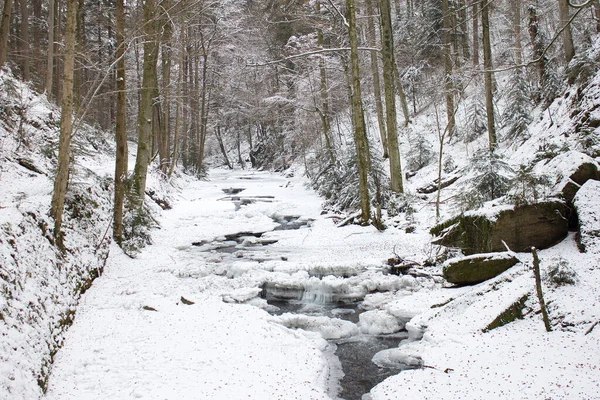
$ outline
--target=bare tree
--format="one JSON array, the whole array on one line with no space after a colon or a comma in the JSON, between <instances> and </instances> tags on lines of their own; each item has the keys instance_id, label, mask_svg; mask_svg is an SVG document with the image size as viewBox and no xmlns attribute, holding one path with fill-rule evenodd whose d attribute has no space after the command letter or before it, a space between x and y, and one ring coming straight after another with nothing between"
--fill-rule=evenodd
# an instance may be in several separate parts
<instances>
[{"instance_id":1,"label":"bare tree","mask_svg":"<svg viewBox=\"0 0 600 400\"><path fill-rule=\"evenodd\" d=\"M403 193L403 183L398 138L397 117L395 97L395 89L394 74L395 66L393 53L394 47L393 36L391 22L391 9L389 0L379 0L379 5L381 16L381 25L383 69L384 89L386 108L386 122L388 142L388 148L390 168L390 189L394 192L399 193ZM396 83L400 86L400 81Z\"/></svg>"},{"instance_id":2,"label":"bare tree","mask_svg":"<svg viewBox=\"0 0 600 400\"><path fill-rule=\"evenodd\" d=\"M361 213L361 219L363 223L367 223L370 219L370 202L367 176L369 168L369 152L368 143L366 137L366 128L361 93L360 75L358 51L358 43L356 23L356 12L354 0L346 0L348 18L346 22L346 26L348 30L350 49L351 77L351 104L353 128L359 178L359 190Z\"/></svg>"},{"instance_id":3,"label":"bare tree","mask_svg":"<svg viewBox=\"0 0 600 400\"><path fill-rule=\"evenodd\" d=\"M383 109L378 61L378 55L376 50L371 50L370 55L371 71L373 79L373 85L375 102L379 131L382 143L383 151L383 158L389 158L387 135ZM376 48L376 38L375 25L374 21L376 17L373 5L373 0L365 0L367 16L367 33L370 47Z\"/></svg>"},{"instance_id":4,"label":"bare tree","mask_svg":"<svg viewBox=\"0 0 600 400\"><path fill-rule=\"evenodd\" d=\"M140 208L142 207L145 194L148 167L150 163L152 154L152 128L154 96L157 90L155 86L157 81L158 42L157 33L157 6L155 0L146 0L143 5L144 19L144 30L145 38L143 48L144 48L143 63L143 74L138 115L138 146L133 181L133 193L135 205Z\"/></svg>"},{"instance_id":5,"label":"bare tree","mask_svg":"<svg viewBox=\"0 0 600 400\"><path fill-rule=\"evenodd\" d=\"M121 246L123 238L123 211L128 169L128 151L127 146L126 113L127 104L126 95L125 30L124 0L117 0L115 9L116 19L116 56L117 60L116 67L116 86L117 90L116 105L116 125L115 129L116 149L115 176L114 206L113 217L113 236L117 243Z\"/></svg>"},{"instance_id":6,"label":"bare tree","mask_svg":"<svg viewBox=\"0 0 600 400\"><path fill-rule=\"evenodd\" d=\"M75 35L77 8L78 0L67 0L67 9L64 42L64 57L62 83L63 87L62 94L59 146L58 161L58 166L55 179L50 214L55 219L54 234L57 245L64 250L64 236L62 232L62 226L64 205L69 175L70 157L70 147L73 123L73 83L74 69Z\"/></svg>"}]
</instances>

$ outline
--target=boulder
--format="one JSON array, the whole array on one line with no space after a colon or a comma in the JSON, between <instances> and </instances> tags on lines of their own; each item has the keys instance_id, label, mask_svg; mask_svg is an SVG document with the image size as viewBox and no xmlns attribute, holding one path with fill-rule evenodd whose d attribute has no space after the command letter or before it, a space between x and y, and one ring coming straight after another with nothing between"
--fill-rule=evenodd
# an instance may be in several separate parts
<instances>
[{"instance_id":1,"label":"boulder","mask_svg":"<svg viewBox=\"0 0 600 400\"><path fill-rule=\"evenodd\" d=\"M457 258L446 261L443 267L443 276L448 282L460 285L466 285L479 283L495 277L518 263L519 261L513 252L499 252L497 253L477 254L465 257Z\"/></svg>"},{"instance_id":2,"label":"boulder","mask_svg":"<svg viewBox=\"0 0 600 400\"><path fill-rule=\"evenodd\" d=\"M539 172L545 174L555 177L554 194L563 198L570 205L579 188L589 180L600 180L600 167L594 159L583 153L576 151L570 151L560 154L544 164L538 167Z\"/></svg>"},{"instance_id":3,"label":"boulder","mask_svg":"<svg viewBox=\"0 0 600 400\"><path fill-rule=\"evenodd\" d=\"M592 181L590 180L583 185L576 195L573 201L575 209L577 213L579 224L577 238L580 251L600 254L600 181Z\"/></svg>"},{"instance_id":4,"label":"boulder","mask_svg":"<svg viewBox=\"0 0 600 400\"><path fill-rule=\"evenodd\" d=\"M432 243L449 247L460 248L466 255L502 251L506 249L504 243L508 245L511 250L519 252L528 251L533 247L544 249L552 246L561 241L567 235L570 212L570 208L563 202L556 200L518 206L503 206L493 207L462 214L435 226L430 231L431 235L438 236Z\"/></svg>"}]
</instances>

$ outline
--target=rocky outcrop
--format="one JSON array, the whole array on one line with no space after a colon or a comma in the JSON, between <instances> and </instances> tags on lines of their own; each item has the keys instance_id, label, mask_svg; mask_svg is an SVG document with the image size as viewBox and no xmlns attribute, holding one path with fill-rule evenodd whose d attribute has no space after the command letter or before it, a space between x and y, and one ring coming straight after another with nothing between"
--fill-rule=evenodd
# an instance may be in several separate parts
<instances>
[{"instance_id":1,"label":"rocky outcrop","mask_svg":"<svg viewBox=\"0 0 600 400\"><path fill-rule=\"evenodd\" d=\"M546 164L540 167L540 172L555 177L554 194L560 196L570 205L579 188L589 180L600 180L600 168L598 164L594 159L587 155L576 151L568 151L557 156L552 159Z\"/></svg>"},{"instance_id":2,"label":"rocky outcrop","mask_svg":"<svg viewBox=\"0 0 600 400\"><path fill-rule=\"evenodd\" d=\"M466 285L479 283L492 278L507 270L519 262L513 252L503 252L497 253L477 254L460 258L448 260L443 267L443 276L448 282L460 285Z\"/></svg>"},{"instance_id":3,"label":"rocky outcrop","mask_svg":"<svg viewBox=\"0 0 600 400\"><path fill-rule=\"evenodd\" d=\"M579 225L577 238L580 251L600 254L600 181L587 181L577 193L573 202L578 215Z\"/></svg>"},{"instance_id":4,"label":"rocky outcrop","mask_svg":"<svg viewBox=\"0 0 600 400\"><path fill-rule=\"evenodd\" d=\"M431 234L439 237L432 243L449 247L459 248L467 255L472 254L494 252L505 250L504 242L514 251L529 251L532 246L541 249L547 248L559 242L567 235L570 210L563 202L556 200L533 204L529 204L514 208L504 207L497 207L498 211L488 209L462 214L433 227L430 231Z\"/></svg>"},{"instance_id":5,"label":"rocky outcrop","mask_svg":"<svg viewBox=\"0 0 600 400\"><path fill-rule=\"evenodd\" d=\"M483 332L487 332L512 322L518 319L523 319L524 314L523 311L525 308L527 300L529 299L529 294L523 296L517 301L511 305L493 320L487 327L483 329Z\"/></svg>"}]
</instances>

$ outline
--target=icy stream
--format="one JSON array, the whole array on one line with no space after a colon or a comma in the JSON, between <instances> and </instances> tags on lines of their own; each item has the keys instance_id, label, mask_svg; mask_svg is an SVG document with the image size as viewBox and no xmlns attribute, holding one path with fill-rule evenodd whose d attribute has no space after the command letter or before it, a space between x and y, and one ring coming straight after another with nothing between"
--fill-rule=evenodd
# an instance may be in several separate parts
<instances>
[{"instance_id":1,"label":"icy stream","mask_svg":"<svg viewBox=\"0 0 600 400\"><path fill-rule=\"evenodd\" d=\"M358 333L349 337L328 340L337 346L335 353L341 364L344 375L340 382L339 398L346 400L359 400L376 385L388 377L396 374L402 370L398 368L380 368L371 361L373 356L380 351L391 348L396 348L401 340L406 339L409 335L404 331L388 335L371 335ZM262 297L267 299L268 303L274 307L271 314L277 315L292 314L302 316L337 318L357 324L361 313L365 311L361 306L361 301L348 303L333 301L337 297L329 290L318 292L313 290L303 293L297 292L301 300L277 300L266 286L262 293Z\"/></svg>"},{"instance_id":2,"label":"icy stream","mask_svg":"<svg viewBox=\"0 0 600 400\"><path fill-rule=\"evenodd\" d=\"M337 387L339 393L330 393L335 398L347 400L359 400L380 382L404 369L397 366L382 368L372 362L373 356L383 350L397 348L400 341L409 337L403 328L406 321L401 321L390 315L372 317L374 310L362 302L368 293L385 293L412 286L411 279L386 276L380 268L361 266L351 262L338 264L334 266L313 264L299 268L288 262L288 255L305 251L304 240L310 233L314 219L297 214L274 213L268 215L274 224L270 228L224 233L211 239L194 242L193 246L212 262L216 262L215 271L234 280L246 271L250 264L261 270L260 298L267 302L266 311L279 318L280 323L288 328L319 332L335 350L336 360L331 360L332 376L336 375L335 369L341 364L343 375ZM222 191L230 196L219 199L234 202L236 215L244 215L249 208L257 206L261 203L275 204L280 200L275 196L243 196L238 194L244 190L233 186ZM303 237L300 247L288 247L289 239ZM270 265L275 265L285 273L270 270Z\"/></svg>"}]
</instances>

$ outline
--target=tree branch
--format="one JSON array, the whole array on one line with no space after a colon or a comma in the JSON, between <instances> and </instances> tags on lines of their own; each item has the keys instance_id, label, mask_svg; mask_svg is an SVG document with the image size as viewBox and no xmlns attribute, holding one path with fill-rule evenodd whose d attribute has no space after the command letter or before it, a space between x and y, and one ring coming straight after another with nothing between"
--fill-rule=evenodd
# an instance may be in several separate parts
<instances>
[{"instance_id":1,"label":"tree branch","mask_svg":"<svg viewBox=\"0 0 600 400\"><path fill-rule=\"evenodd\" d=\"M343 47L344 48L332 48L316 50L298 54L292 55L284 58L263 63L255 63L247 64L247 66L252 67L262 67L276 64L298 58L307 57L313 55L328 53L343 52L348 51L351 49ZM375 51L379 52L381 50L377 48L365 47L361 47L357 50L364 51Z\"/></svg>"}]
</instances>

